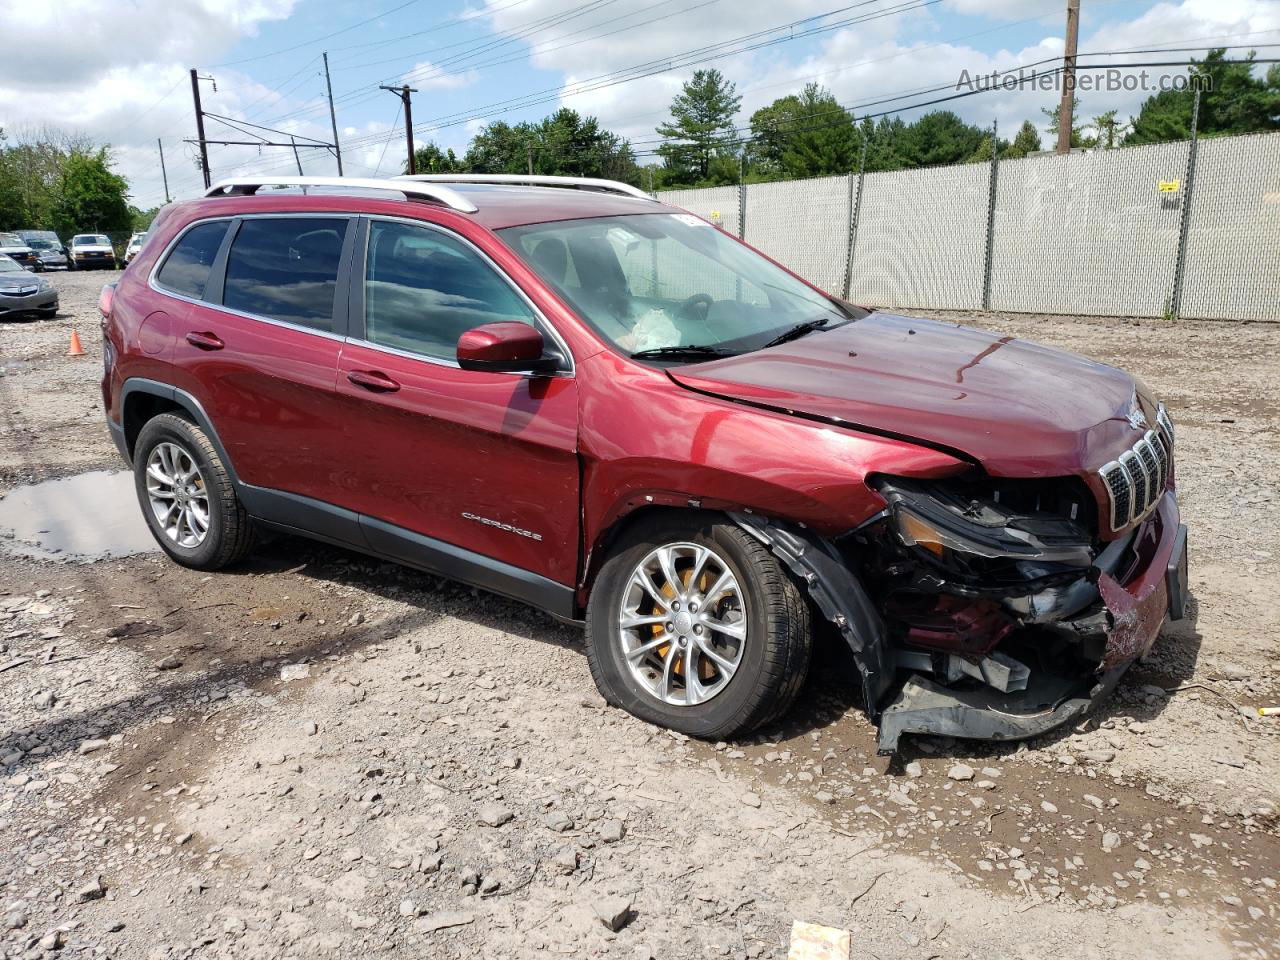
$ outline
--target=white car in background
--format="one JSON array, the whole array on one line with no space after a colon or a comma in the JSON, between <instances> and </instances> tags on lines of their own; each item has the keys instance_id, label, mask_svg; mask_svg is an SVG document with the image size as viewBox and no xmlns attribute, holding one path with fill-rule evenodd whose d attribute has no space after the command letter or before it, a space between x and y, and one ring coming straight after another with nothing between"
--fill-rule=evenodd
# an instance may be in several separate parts
<instances>
[{"instance_id":1,"label":"white car in background","mask_svg":"<svg viewBox=\"0 0 1280 960\"><path fill-rule=\"evenodd\" d=\"M19 235L11 232L0 232L0 253L8 257L17 263L23 269L37 271L42 268L38 255Z\"/></svg>"},{"instance_id":2,"label":"white car in background","mask_svg":"<svg viewBox=\"0 0 1280 960\"><path fill-rule=\"evenodd\" d=\"M124 260L124 265L127 266L138 253L141 250L147 235L145 231L140 233L135 233L131 236L126 248Z\"/></svg>"},{"instance_id":3,"label":"white car in background","mask_svg":"<svg viewBox=\"0 0 1280 960\"><path fill-rule=\"evenodd\" d=\"M73 236L68 246L70 269L92 269L97 268L116 269L116 258L114 249L108 236L104 234L80 234Z\"/></svg>"}]
</instances>

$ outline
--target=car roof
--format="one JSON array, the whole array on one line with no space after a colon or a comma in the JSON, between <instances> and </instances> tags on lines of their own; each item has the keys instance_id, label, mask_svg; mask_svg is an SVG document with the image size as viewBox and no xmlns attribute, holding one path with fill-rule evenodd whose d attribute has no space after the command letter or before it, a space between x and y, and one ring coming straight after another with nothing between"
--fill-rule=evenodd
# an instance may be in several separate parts
<instances>
[{"instance_id":1,"label":"car roof","mask_svg":"<svg viewBox=\"0 0 1280 960\"><path fill-rule=\"evenodd\" d=\"M431 209L444 209L492 230L537 223L610 216L682 212L618 183L616 191L607 187L612 182L558 178L558 184L472 182L442 178L434 184L407 178L381 180L289 177L279 181L251 179L227 181L214 187L205 197L180 204L198 210L197 216L210 214L215 210L233 215L239 210L263 213L277 205L295 210L365 212L385 214L408 204L429 204ZM286 189L258 190L277 183Z\"/></svg>"},{"instance_id":2,"label":"car roof","mask_svg":"<svg viewBox=\"0 0 1280 960\"><path fill-rule=\"evenodd\" d=\"M674 209L657 202L619 194L538 186L454 183L449 186L472 202L479 209L469 217L491 229L562 220L635 214L668 213Z\"/></svg>"}]
</instances>

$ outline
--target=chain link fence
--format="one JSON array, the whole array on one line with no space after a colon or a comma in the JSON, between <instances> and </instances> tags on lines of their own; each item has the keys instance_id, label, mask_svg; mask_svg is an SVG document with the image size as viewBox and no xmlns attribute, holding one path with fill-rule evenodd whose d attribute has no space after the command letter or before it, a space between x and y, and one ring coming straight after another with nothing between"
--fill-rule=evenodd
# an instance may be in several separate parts
<instances>
[{"instance_id":1,"label":"chain link fence","mask_svg":"<svg viewBox=\"0 0 1280 960\"><path fill-rule=\"evenodd\" d=\"M1171 316L1280 322L1280 134L1261 134L954 166L659 193L659 199L715 222L827 291L876 307L982 310L1147 317Z\"/></svg>"}]
</instances>

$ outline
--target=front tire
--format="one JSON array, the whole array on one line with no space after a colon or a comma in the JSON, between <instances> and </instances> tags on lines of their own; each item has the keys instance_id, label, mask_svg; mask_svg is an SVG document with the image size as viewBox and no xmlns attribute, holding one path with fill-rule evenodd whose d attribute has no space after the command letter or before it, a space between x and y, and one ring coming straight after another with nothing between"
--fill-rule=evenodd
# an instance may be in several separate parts
<instances>
[{"instance_id":1,"label":"front tire","mask_svg":"<svg viewBox=\"0 0 1280 960\"><path fill-rule=\"evenodd\" d=\"M136 492L147 524L160 546L173 560L184 566L205 571L217 570L241 561L252 548L254 536L253 522L237 497L228 472L207 435L198 426L174 414L161 414L146 423L138 436L133 455Z\"/></svg>"},{"instance_id":2,"label":"front tire","mask_svg":"<svg viewBox=\"0 0 1280 960\"><path fill-rule=\"evenodd\" d=\"M812 643L809 609L796 583L767 548L736 525L712 514L691 514L686 518L669 514L636 527L601 569L587 607L586 646L593 678L604 699L646 721L704 739L724 739L739 736L787 712L807 677Z\"/></svg>"}]
</instances>

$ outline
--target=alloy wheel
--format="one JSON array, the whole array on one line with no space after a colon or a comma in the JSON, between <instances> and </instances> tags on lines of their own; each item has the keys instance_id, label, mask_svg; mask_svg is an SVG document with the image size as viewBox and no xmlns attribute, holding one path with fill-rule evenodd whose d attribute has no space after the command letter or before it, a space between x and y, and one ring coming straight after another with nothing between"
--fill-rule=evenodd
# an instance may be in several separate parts
<instances>
[{"instance_id":1,"label":"alloy wheel","mask_svg":"<svg viewBox=\"0 0 1280 960\"><path fill-rule=\"evenodd\" d=\"M740 666L748 637L747 607L739 582L723 557L707 546L680 541L655 548L635 567L625 587L618 611L618 625L624 663L633 679L656 699L673 706L693 706L709 701L724 690Z\"/></svg>"},{"instance_id":2,"label":"alloy wheel","mask_svg":"<svg viewBox=\"0 0 1280 960\"><path fill-rule=\"evenodd\" d=\"M153 448L148 458L146 469L147 497L154 517L168 539L179 546L190 549L199 546L208 534L210 524L208 491L204 478L191 454L179 445L171 442L161 442Z\"/></svg>"}]
</instances>

